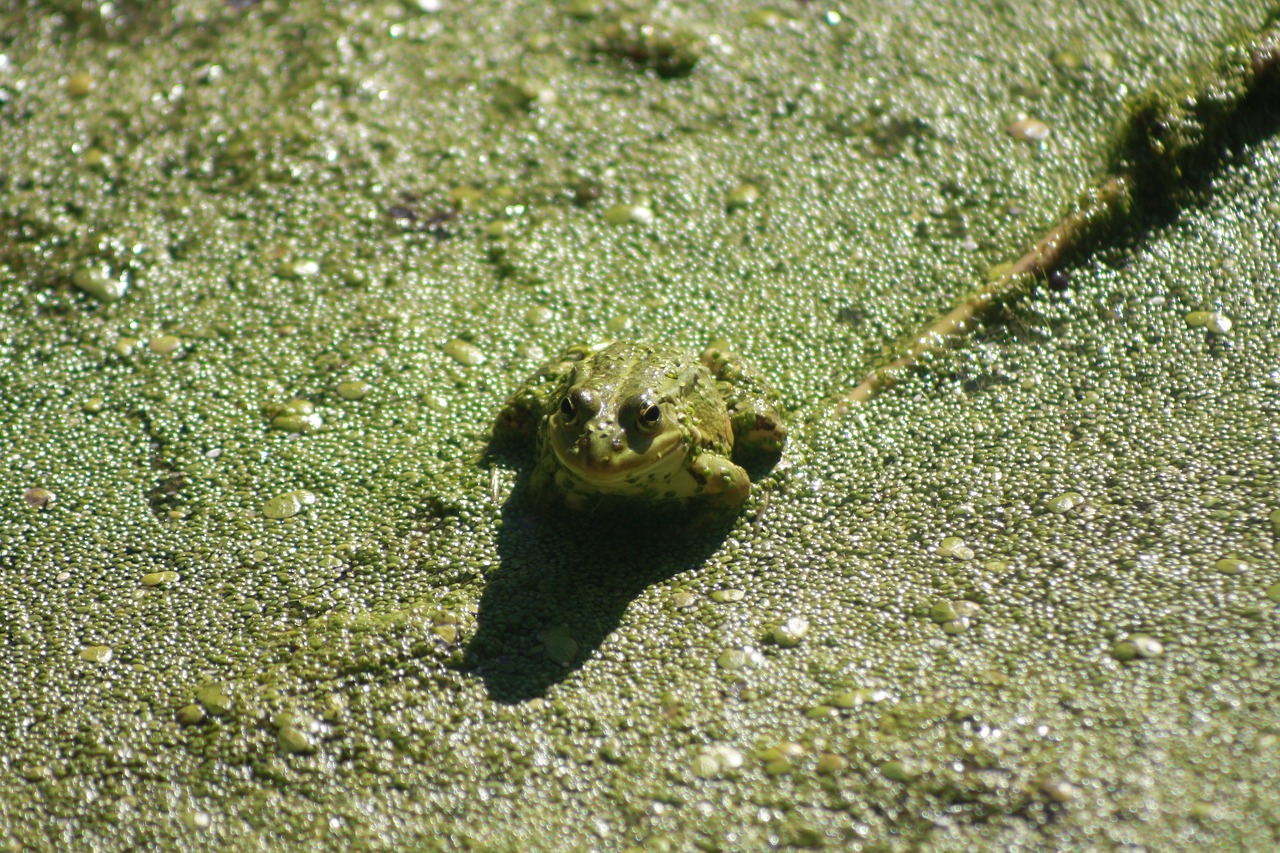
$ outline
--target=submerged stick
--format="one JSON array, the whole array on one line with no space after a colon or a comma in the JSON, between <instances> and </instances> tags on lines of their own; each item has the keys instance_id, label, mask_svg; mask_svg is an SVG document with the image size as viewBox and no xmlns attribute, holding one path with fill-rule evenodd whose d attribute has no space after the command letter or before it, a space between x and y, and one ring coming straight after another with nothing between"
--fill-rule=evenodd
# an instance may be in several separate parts
<instances>
[{"instance_id":1,"label":"submerged stick","mask_svg":"<svg viewBox=\"0 0 1280 853\"><path fill-rule=\"evenodd\" d=\"M1136 101L1118 139L1111 174L1091 189L1061 221L1014 263L998 268L996 276L912 336L908 352L869 373L836 404L837 414L842 414L902 380L927 357L968 334L981 321L1000 307L1029 294L1037 282L1058 267L1069 253L1082 249L1119 215L1127 214L1135 203L1174 199L1186 191L1188 179L1208 169L1220 155L1221 143L1239 119L1241 109L1255 96L1267 94L1280 83L1280 9L1251 39L1229 49L1219 68L1195 86L1167 92L1151 91Z\"/></svg>"},{"instance_id":2,"label":"submerged stick","mask_svg":"<svg viewBox=\"0 0 1280 853\"><path fill-rule=\"evenodd\" d=\"M1058 265L1065 253L1079 244L1094 224L1117 207L1127 203L1132 186L1127 177L1112 177L1099 187L1016 262L1005 266L996 277L971 294L947 313L931 322L915 335L907 353L870 373L837 404L837 414L844 414L850 406L867 401L877 393L897 383L928 354L942 350L950 341L969 333L979 321L999 307L1028 294L1037 278L1042 277Z\"/></svg>"}]
</instances>

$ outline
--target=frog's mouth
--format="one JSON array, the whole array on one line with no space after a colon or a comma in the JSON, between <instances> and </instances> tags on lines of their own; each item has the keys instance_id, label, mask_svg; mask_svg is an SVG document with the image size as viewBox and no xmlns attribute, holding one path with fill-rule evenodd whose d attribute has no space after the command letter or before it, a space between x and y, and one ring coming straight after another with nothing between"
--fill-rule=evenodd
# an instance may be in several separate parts
<instances>
[{"instance_id":1,"label":"frog's mouth","mask_svg":"<svg viewBox=\"0 0 1280 853\"><path fill-rule=\"evenodd\" d=\"M652 480L678 469L687 455L685 446L678 433L670 432L638 441L621 430L611 435L601 431L593 431L574 440L553 442L554 450L562 465L580 479L610 491L628 491L628 486L633 485L638 489L651 484Z\"/></svg>"}]
</instances>

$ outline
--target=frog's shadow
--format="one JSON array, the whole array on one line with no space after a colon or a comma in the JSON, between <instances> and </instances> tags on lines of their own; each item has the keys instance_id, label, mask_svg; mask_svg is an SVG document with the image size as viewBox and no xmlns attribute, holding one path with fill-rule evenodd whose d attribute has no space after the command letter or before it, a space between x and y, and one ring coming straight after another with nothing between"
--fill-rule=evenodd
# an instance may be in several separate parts
<instances>
[{"instance_id":1,"label":"frog's shadow","mask_svg":"<svg viewBox=\"0 0 1280 853\"><path fill-rule=\"evenodd\" d=\"M562 513L552 517L534 512L527 502L524 475L503 507L497 546L500 566L488 575L477 613L477 629L466 646L466 662L483 680L491 698L501 703L517 703L541 696L588 662L619 624L629 605L649 586L669 580L678 573L700 567L721 546L733 524L733 518L705 517L683 513L644 513L631 516Z\"/></svg>"}]
</instances>

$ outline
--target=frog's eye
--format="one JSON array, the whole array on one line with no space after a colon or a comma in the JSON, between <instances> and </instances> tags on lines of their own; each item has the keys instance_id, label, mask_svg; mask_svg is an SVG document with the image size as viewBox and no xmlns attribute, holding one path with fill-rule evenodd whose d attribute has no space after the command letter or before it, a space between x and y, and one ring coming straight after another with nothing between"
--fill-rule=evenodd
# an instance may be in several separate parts
<instances>
[{"instance_id":1,"label":"frog's eye","mask_svg":"<svg viewBox=\"0 0 1280 853\"><path fill-rule=\"evenodd\" d=\"M578 411L578 403L575 394L569 394L564 397L561 402L559 408L560 413L565 420L571 422L576 418Z\"/></svg>"},{"instance_id":2,"label":"frog's eye","mask_svg":"<svg viewBox=\"0 0 1280 853\"><path fill-rule=\"evenodd\" d=\"M650 403L642 407L637 414L637 424L642 430L651 431L656 429L661 420L662 416L661 411L658 405Z\"/></svg>"}]
</instances>

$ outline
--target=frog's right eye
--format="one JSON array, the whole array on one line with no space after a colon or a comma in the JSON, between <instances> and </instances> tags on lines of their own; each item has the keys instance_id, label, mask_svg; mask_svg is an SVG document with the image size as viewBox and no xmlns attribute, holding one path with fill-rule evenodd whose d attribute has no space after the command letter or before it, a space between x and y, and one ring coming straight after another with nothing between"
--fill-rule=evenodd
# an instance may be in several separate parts
<instances>
[{"instance_id":1,"label":"frog's right eye","mask_svg":"<svg viewBox=\"0 0 1280 853\"><path fill-rule=\"evenodd\" d=\"M559 410L562 417L567 421L571 421L577 416L578 410L578 402L575 394L569 394L564 397L560 403Z\"/></svg>"}]
</instances>

